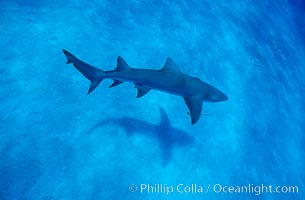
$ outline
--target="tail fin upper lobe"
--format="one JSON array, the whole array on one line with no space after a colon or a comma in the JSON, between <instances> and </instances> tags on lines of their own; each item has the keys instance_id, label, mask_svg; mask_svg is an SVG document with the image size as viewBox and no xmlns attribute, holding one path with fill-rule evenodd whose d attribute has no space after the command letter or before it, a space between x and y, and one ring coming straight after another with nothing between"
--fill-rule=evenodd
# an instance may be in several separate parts
<instances>
[{"instance_id":1,"label":"tail fin upper lobe","mask_svg":"<svg viewBox=\"0 0 305 200\"><path fill-rule=\"evenodd\" d=\"M80 60L73 55L69 52L63 49L63 53L64 53L67 59L67 64L72 63L73 63L74 67L84 75L91 83L88 93L89 94L98 86L103 79L103 77L104 71L103 71L84 62Z\"/></svg>"}]
</instances>

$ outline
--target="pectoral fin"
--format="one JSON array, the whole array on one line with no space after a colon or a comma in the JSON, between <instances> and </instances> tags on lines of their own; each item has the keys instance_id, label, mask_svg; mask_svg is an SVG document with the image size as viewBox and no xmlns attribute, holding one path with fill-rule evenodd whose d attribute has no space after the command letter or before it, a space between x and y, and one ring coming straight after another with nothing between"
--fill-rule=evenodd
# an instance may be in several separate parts
<instances>
[{"instance_id":1,"label":"pectoral fin","mask_svg":"<svg viewBox=\"0 0 305 200\"><path fill-rule=\"evenodd\" d=\"M191 124L195 124L199 119L201 115L202 107L202 99L196 98L184 97L184 99L190 112L192 122L191 123Z\"/></svg>"}]
</instances>

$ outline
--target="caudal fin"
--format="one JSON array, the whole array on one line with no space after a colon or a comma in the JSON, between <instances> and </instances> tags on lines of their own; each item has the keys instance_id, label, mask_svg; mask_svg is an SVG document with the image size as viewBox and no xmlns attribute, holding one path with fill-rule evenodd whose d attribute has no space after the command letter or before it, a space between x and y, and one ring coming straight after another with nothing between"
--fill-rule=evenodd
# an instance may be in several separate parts
<instances>
[{"instance_id":1,"label":"caudal fin","mask_svg":"<svg viewBox=\"0 0 305 200\"><path fill-rule=\"evenodd\" d=\"M88 93L89 94L98 86L103 79L104 71L103 71L84 62L80 60L69 52L63 49L63 53L64 53L67 59L67 64L72 63L76 69L82 73L91 83Z\"/></svg>"}]
</instances>

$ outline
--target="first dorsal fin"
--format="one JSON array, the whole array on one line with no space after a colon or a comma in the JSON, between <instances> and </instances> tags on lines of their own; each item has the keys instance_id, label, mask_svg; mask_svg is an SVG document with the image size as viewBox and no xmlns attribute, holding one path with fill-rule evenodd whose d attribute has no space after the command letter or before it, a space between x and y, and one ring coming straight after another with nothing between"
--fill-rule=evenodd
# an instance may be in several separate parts
<instances>
[{"instance_id":1,"label":"first dorsal fin","mask_svg":"<svg viewBox=\"0 0 305 200\"><path fill-rule=\"evenodd\" d=\"M118 56L117 61L117 65L115 71L119 71L130 70L130 67L129 66L124 59L120 56Z\"/></svg>"},{"instance_id":2,"label":"first dorsal fin","mask_svg":"<svg viewBox=\"0 0 305 200\"><path fill-rule=\"evenodd\" d=\"M178 67L175 63L171 58L167 57L166 62L164 66L161 70L161 71L166 72L175 72L182 73Z\"/></svg>"}]
</instances>

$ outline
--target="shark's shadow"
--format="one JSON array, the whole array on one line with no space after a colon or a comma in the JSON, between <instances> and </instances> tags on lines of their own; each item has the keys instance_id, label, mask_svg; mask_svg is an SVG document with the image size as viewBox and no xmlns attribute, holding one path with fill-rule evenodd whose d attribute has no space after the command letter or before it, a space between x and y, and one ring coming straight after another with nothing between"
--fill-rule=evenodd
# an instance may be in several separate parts
<instances>
[{"instance_id":1,"label":"shark's shadow","mask_svg":"<svg viewBox=\"0 0 305 200\"><path fill-rule=\"evenodd\" d=\"M122 127L126 131L127 135L137 134L141 134L157 140L160 146L164 163L166 164L171 158L173 149L178 146L186 146L192 144L194 141L193 137L184 131L180 129L172 127L170 123L169 119L165 111L160 107L160 123L156 124L148 123L147 121L125 116L118 118L110 118L101 121L93 126L87 133L92 133L96 129L110 124Z\"/></svg>"}]
</instances>

